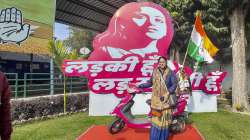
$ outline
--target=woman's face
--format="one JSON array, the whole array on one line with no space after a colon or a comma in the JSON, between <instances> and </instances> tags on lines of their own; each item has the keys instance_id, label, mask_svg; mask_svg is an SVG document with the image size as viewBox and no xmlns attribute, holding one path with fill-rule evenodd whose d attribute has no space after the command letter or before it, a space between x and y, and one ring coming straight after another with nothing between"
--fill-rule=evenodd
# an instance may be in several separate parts
<instances>
[{"instance_id":1,"label":"woman's face","mask_svg":"<svg viewBox=\"0 0 250 140\"><path fill-rule=\"evenodd\" d=\"M164 69L165 69L167 65L166 64L166 60L162 58L159 60L158 66L159 68Z\"/></svg>"},{"instance_id":2,"label":"woman's face","mask_svg":"<svg viewBox=\"0 0 250 140\"><path fill-rule=\"evenodd\" d=\"M160 39L165 36L166 36L167 31L166 20L164 15L158 10L154 8L150 7L141 7L139 13L136 13L136 16L132 18L133 22L135 22L137 26L142 26L146 24L144 23L149 23L147 27L146 34L149 38L156 40Z\"/></svg>"}]
</instances>

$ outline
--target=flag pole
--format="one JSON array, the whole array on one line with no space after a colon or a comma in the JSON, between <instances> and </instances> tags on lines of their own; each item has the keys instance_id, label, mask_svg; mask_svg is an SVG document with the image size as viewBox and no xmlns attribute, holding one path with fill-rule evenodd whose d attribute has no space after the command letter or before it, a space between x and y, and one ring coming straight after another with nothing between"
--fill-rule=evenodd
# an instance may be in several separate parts
<instances>
[{"instance_id":1,"label":"flag pole","mask_svg":"<svg viewBox=\"0 0 250 140\"><path fill-rule=\"evenodd\" d=\"M66 77L64 73L64 113L66 113L67 109L67 100L66 102L67 98L66 95L67 97L66 92Z\"/></svg>"},{"instance_id":2,"label":"flag pole","mask_svg":"<svg viewBox=\"0 0 250 140\"><path fill-rule=\"evenodd\" d=\"M186 51L183 62L181 70L181 72L184 68L185 63L188 51L189 46L189 44L186 50Z\"/></svg>"}]
</instances>

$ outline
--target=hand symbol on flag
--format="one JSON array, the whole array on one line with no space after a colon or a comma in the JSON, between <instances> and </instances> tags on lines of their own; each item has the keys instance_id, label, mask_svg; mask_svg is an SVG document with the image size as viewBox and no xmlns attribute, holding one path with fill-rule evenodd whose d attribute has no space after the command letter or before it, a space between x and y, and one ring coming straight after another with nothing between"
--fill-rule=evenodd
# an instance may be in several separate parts
<instances>
[{"instance_id":1,"label":"hand symbol on flag","mask_svg":"<svg viewBox=\"0 0 250 140\"><path fill-rule=\"evenodd\" d=\"M13 7L14 8L7 8L2 10L0 14L0 43L5 43L12 42L17 44L20 45L20 43L27 39L29 35L30 31L30 25L28 24L23 24L21 11Z\"/></svg>"}]
</instances>

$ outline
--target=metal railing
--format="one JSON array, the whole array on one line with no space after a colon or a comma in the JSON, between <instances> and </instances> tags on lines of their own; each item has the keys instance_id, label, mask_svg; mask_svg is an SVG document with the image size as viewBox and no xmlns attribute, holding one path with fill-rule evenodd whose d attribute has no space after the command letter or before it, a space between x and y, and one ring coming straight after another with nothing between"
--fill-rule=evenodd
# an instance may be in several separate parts
<instances>
[{"instance_id":1,"label":"metal railing","mask_svg":"<svg viewBox=\"0 0 250 140\"><path fill-rule=\"evenodd\" d=\"M49 95L58 94L62 94L64 90L64 76L60 74L55 75L51 77L49 73L24 73L24 74L23 78L19 78L17 73L5 73L7 77L8 78L12 93L12 98L29 97L36 96ZM79 92L83 92L88 90L87 85L88 82L86 78L82 77L66 77L66 92L69 93Z\"/></svg>"},{"instance_id":2,"label":"metal railing","mask_svg":"<svg viewBox=\"0 0 250 140\"><path fill-rule=\"evenodd\" d=\"M6 75L9 81L9 83L11 86L10 85L11 89L13 95L14 93L14 97L17 98L18 92L17 94L18 90L18 74L16 73L6 73Z\"/></svg>"}]
</instances>

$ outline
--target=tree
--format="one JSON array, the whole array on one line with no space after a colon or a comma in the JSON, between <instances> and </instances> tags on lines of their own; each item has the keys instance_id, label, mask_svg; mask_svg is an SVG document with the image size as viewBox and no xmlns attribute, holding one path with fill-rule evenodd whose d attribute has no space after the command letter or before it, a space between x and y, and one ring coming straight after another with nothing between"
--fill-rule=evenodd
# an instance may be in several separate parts
<instances>
[{"instance_id":1,"label":"tree","mask_svg":"<svg viewBox=\"0 0 250 140\"><path fill-rule=\"evenodd\" d=\"M166 0L161 3L163 7L165 7L170 13L173 19L174 26L175 30L175 32L173 40L171 44L171 48L173 48L174 52L174 59L178 62L180 63L180 57L179 52L185 48L185 44L186 44L190 35L192 28L192 20L190 23L190 19L186 18L183 14L187 7L191 5L192 2L190 0L186 0L172 1Z\"/></svg>"},{"instance_id":2,"label":"tree","mask_svg":"<svg viewBox=\"0 0 250 140\"><path fill-rule=\"evenodd\" d=\"M65 59L78 59L79 57L79 56L76 49L73 49L69 47L63 45L63 42L59 40L51 40L53 41L49 41L48 49L49 49L51 56L55 62L56 65L60 72L62 73L62 71L61 67ZM66 79L67 79L64 74L64 77L64 108L64 113L66 113L66 101L67 97L66 90Z\"/></svg>"},{"instance_id":3,"label":"tree","mask_svg":"<svg viewBox=\"0 0 250 140\"><path fill-rule=\"evenodd\" d=\"M49 49L50 54L58 68L60 72L62 72L61 67L63 63L64 59L78 59L79 57L79 56L76 49L71 50L73 49L72 48L65 46L64 46L62 41L60 40L55 40L57 41L50 40L52 41L49 41L48 49Z\"/></svg>"},{"instance_id":4,"label":"tree","mask_svg":"<svg viewBox=\"0 0 250 140\"><path fill-rule=\"evenodd\" d=\"M174 22L175 28L175 33L173 41L171 45L172 48L176 48L175 49L177 53L179 49L182 53L186 51L186 47L192 31L195 18L195 15L198 9L202 14L202 19L204 22L204 26L206 31L208 35L215 44L217 46L220 48L224 48L225 46L229 46L230 42L229 21L224 15L227 12L223 11L223 4L221 1L215 2L217 1L203 1L205 2L198 0L171 0L166 1L166 0L162 2L162 5L167 8L170 12L172 16Z\"/></svg>"},{"instance_id":5,"label":"tree","mask_svg":"<svg viewBox=\"0 0 250 140\"><path fill-rule=\"evenodd\" d=\"M75 27L69 26L70 34L68 38L63 41L63 44L64 42L65 46L70 47L76 49L78 53L81 48L85 47L92 51L93 49L92 44L92 40L95 34L94 33L94 32L84 29L80 29ZM85 57L89 57L87 56L82 56Z\"/></svg>"},{"instance_id":6,"label":"tree","mask_svg":"<svg viewBox=\"0 0 250 140\"><path fill-rule=\"evenodd\" d=\"M249 0L188 0L163 0L162 5L168 9L172 15L175 25L175 36L174 41L172 44L173 47L177 47L181 46L180 50L181 49L186 50L187 43L188 38L189 39L194 21L194 13L198 10L202 10L202 19L204 22L204 26L206 31L208 35L214 43L220 50L218 56L224 55L222 49L231 46L232 48L233 72L233 82L232 86L233 106L235 112L236 106L242 108L247 108L248 106L247 96L246 65L246 56L245 51L247 44L247 39L250 45L250 17L245 15L249 14L250 15L248 11L250 4ZM217 57L218 60L222 57Z\"/></svg>"},{"instance_id":7,"label":"tree","mask_svg":"<svg viewBox=\"0 0 250 140\"><path fill-rule=\"evenodd\" d=\"M247 85L247 81L246 76L247 78L246 65L246 45L247 47L246 32L245 28L246 26L246 16L248 13L250 2L247 0L230 0L231 4L232 4L229 8L229 17L230 21L231 37L232 54L233 62L233 85L232 83L233 105L234 111L236 111L240 109L246 109L248 106Z\"/></svg>"}]
</instances>

